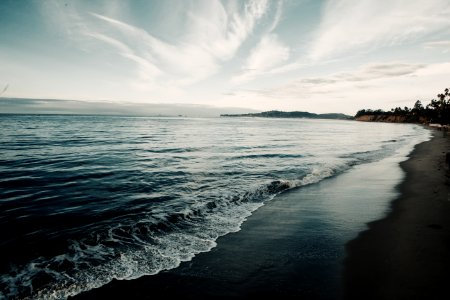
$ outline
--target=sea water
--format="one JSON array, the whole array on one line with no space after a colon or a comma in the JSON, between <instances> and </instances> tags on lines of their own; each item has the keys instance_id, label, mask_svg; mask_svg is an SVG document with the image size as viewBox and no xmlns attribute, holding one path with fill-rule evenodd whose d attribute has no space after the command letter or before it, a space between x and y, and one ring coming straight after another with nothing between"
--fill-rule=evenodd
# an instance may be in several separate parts
<instances>
[{"instance_id":1,"label":"sea water","mask_svg":"<svg viewBox=\"0 0 450 300\"><path fill-rule=\"evenodd\" d=\"M374 123L332 120L243 118L167 118L99 116L27 115L0 115L0 250L0 298L36 298L59 299L101 286L114 279L131 279L178 267L181 262L190 260L197 254L214 248L218 237L240 230L241 224L257 209L283 191L317 183L328 177L338 176L355 166L380 160L401 154L405 158L415 145L430 138L430 132L419 125Z\"/></svg>"}]
</instances>

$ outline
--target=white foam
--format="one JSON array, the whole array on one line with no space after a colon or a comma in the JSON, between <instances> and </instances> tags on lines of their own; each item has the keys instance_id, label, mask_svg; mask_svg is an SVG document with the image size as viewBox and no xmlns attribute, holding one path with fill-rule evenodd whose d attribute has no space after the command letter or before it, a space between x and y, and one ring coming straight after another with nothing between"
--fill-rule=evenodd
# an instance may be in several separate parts
<instances>
[{"instance_id":1,"label":"white foam","mask_svg":"<svg viewBox=\"0 0 450 300\"><path fill-rule=\"evenodd\" d=\"M178 213L184 217L183 223L189 225L176 230L169 231L162 234L151 232L146 236L140 235L124 225L119 224L113 228L109 228L102 239L98 237L99 243L93 245L74 240L70 247L70 252L50 259L39 258L19 269L14 270L10 275L4 275L0 278L2 285L7 286L9 290L0 292L0 298L11 297L18 294L27 294L24 290L28 290L28 295L23 299L63 299L106 284L114 279L127 280L133 279L146 275L154 275L161 271L175 268L185 261L189 261L199 253L209 251L216 246L217 238L226 234L239 231L243 222L258 208L284 190L315 183L350 168L350 159L326 163L317 164L302 178L287 180L279 180L260 185L251 186L246 193L222 195L220 201L215 201L216 208L209 210L202 210L204 203L193 204L190 209L182 208ZM416 143L429 139L430 134L423 133L404 143L396 151L396 157L404 158L413 148ZM43 272L55 279L54 283L42 287L37 290L33 287L32 282L39 272ZM160 216L156 213L148 220L141 220L134 225L152 225L155 220L164 220L167 216L160 212ZM59 265L66 262L74 265L73 269L58 271L52 265ZM197 220L194 216L194 210L200 210L204 214ZM117 235L116 230L124 230L130 234L126 236ZM117 246L106 246L109 241Z\"/></svg>"}]
</instances>

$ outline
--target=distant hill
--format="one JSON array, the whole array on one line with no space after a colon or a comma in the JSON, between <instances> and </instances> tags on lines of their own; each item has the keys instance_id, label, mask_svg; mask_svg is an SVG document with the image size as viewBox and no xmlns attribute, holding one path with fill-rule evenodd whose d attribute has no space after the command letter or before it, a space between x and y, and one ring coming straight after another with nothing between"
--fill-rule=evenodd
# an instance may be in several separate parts
<instances>
[{"instance_id":1,"label":"distant hill","mask_svg":"<svg viewBox=\"0 0 450 300\"><path fill-rule=\"evenodd\" d=\"M307 112L298 111L288 112L273 110L274 111L269 111L258 113L234 114L221 114L221 117L254 117L277 118L299 118L322 119L332 119L349 120L354 118L351 116L339 113L334 113L318 114Z\"/></svg>"}]
</instances>

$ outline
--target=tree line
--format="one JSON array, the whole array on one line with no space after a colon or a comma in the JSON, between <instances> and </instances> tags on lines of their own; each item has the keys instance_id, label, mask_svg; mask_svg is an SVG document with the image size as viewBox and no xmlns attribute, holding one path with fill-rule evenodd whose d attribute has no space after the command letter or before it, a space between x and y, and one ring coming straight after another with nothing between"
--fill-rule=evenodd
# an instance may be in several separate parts
<instances>
[{"instance_id":1,"label":"tree line","mask_svg":"<svg viewBox=\"0 0 450 300\"><path fill-rule=\"evenodd\" d=\"M354 117L357 118L365 115L374 116L398 116L403 118L407 122L429 123L450 124L450 97L449 88L445 88L444 93L437 95L437 99L432 99L425 107L420 100L417 100L412 108L405 107L403 108L399 107L393 108L389 111L385 111L380 109L375 110L369 109L363 109L358 111Z\"/></svg>"}]
</instances>

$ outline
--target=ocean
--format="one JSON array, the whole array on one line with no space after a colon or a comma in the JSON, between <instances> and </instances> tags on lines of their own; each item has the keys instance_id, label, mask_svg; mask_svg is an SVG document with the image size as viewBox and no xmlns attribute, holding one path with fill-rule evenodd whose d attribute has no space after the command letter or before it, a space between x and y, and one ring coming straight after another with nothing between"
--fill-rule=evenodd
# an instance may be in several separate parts
<instances>
[{"instance_id":1,"label":"ocean","mask_svg":"<svg viewBox=\"0 0 450 300\"><path fill-rule=\"evenodd\" d=\"M316 184L328 178L340 175L357 166L396 156L405 159L415 145L430 138L430 132L419 125L374 123L332 120L243 118L189 118L39 115L0 115L0 227L2 232L0 266L0 298L29 298L60 299L102 286L114 279L132 279L175 268L182 262L190 260L197 254L214 248L219 237L240 230L241 226L255 211L280 193Z\"/></svg>"}]
</instances>

